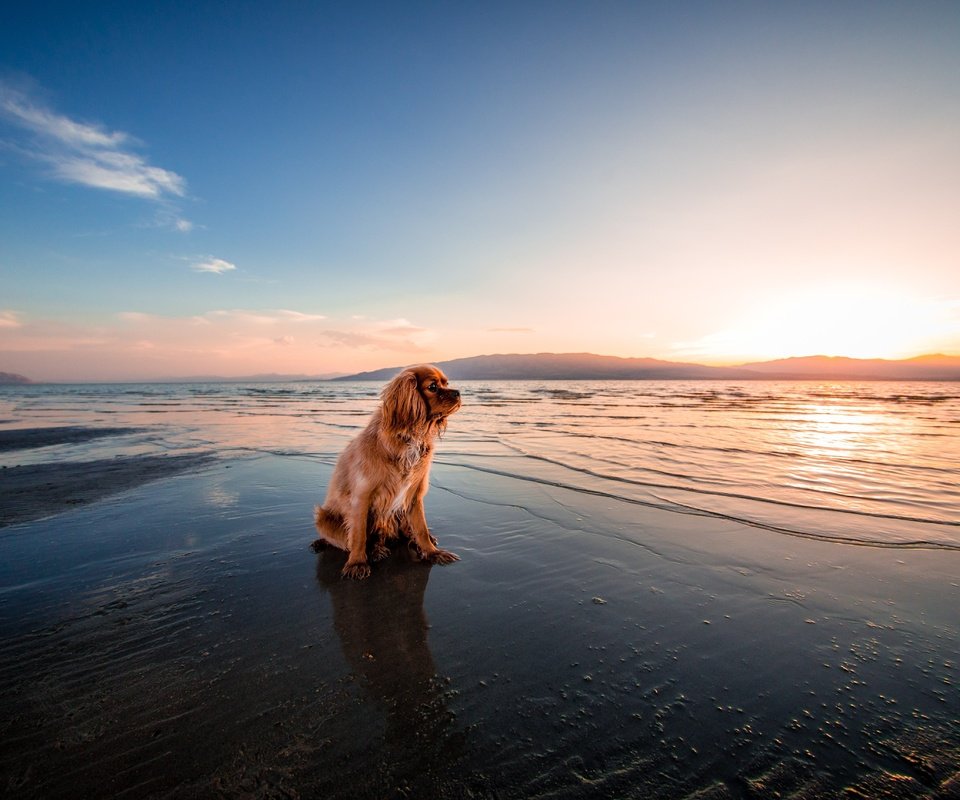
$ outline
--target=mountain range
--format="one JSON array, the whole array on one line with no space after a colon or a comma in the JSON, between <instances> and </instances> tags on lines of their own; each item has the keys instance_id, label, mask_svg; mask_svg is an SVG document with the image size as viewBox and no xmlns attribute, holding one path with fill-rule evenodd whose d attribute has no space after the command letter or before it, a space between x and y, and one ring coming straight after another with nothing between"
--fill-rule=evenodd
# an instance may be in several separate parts
<instances>
[{"instance_id":1,"label":"mountain range","mask_svg":"<svg viewBox=\"0 0 960 800\"><path fill-rule=\"evenodd\" d=\"M679 380L721 379L732 380L918 380L947 381L960 380L960 356L927 355L905 360L863 359L821 356L799 357L721 367L646 358L624 358L583 353L541 353L537 354L495 354L456 359L436 363L450 378L456 380L634 380L638 379ZM403 368L399 366L339 377L334 380L388 380Z\"/></svg>"},{"instance_id":2,"label":"mountain range","mask_svg":"<svg viewBox=\"0 0 960 800\"><path fill-rule=\"evenodd\" d=\"M540 353L536 354L494 354L455 359L436 363L453 380L809 380L827 380L960 381L960 356L936 354L901 360L871 359L819 356L798 357L728 366L713 366L648 358L625 358L585 353ZM234 377L210 376L173 377L139 382L162 383L198 382L292 382L326 380L351 381L387 381L404 367L395 366L351 375L266 374ZM30 384L35 382L21 375L0 372L0 385Z\"/></svg>"}]
</instances>

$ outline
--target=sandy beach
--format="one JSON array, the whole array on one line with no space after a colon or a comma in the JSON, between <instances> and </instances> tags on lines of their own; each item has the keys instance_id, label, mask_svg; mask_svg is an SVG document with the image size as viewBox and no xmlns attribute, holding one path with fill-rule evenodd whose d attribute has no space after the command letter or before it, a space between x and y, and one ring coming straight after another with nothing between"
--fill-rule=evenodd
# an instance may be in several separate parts
<instances>
[{"instance_id":1,"label":"sandy beach","mask_svg":"<svg viewBox=\"0 0 960 800\"><path fill-rule=\"evenodd\" d=\"M574 797L699 798L960 797L957 659L960 553L953 549L885 549L787 536L731 520L669 511L592 491L509 475L492 459L483 471L463 465L457 439L441 444L426 509L434 534L463 560L443 568L414 562L401 547L364 582L341 580L342 553L312 554L311 506L321 497L332 468L332 455L244 451L81 459L71 466L9 465L0 478L4 515L0 536L0 788L9 797ZM40 440L19 439L24 455Z\"/></svg>"}]
</instances>

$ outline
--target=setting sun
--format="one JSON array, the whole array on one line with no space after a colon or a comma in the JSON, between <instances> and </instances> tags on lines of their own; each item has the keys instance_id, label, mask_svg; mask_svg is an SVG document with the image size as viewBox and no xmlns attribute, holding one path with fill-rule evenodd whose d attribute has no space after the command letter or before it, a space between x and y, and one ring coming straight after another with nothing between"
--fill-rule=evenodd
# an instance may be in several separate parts
<instances>
[{"instance_id":1,"label":"setting sun","mask_svg":"<svg viewBox=\"0 0 960 800\"><path fill-rule=\"evenodd\" d=\"M816 355L898 359L935 351L956 334L958 324L952 304L916 298L890 290L850 286L833 286L810 290L800 290L760 299L755 303L756 309L730 328L707 337L699 343L699 354L706 356L735 353L744 359L771 359L795 356ZM697 352L698 348L692 345L689 352Z\"/></svg>"}]
</instances>

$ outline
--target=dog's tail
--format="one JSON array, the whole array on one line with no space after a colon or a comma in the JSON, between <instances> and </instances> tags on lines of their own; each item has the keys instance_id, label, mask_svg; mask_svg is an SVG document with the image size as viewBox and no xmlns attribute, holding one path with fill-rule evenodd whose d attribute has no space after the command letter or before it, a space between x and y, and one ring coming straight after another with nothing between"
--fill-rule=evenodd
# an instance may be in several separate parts
<instances>
[{"instance_id":1,"label":"dog's tail","mask_svg":"<svg viewBox=\"0 0 960 800\"><path fill-rule=\"evenodd\" d=\"M314 522L321 539L326 542L342 549L347 549L347 540L345 522L342 516L338 513L330 511L319 505L314 508Z\"/></svg>"}]
</instances>

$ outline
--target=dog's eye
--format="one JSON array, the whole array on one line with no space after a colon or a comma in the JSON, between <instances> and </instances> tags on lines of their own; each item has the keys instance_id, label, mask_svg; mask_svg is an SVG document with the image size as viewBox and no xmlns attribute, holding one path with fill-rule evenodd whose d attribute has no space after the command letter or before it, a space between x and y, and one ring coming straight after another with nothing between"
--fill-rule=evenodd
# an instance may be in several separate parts
<instances>
[{"instance_id":1,"label":"dog's eye","mask_svg":"<svg viewBox=\"0 0 960 800\"><path fill-rule=\"evenodd\" d=\"M435 381L434 381L427 387L429 391L434 392L436 392L438 388L437 382Z\"/></svg>"}]
</instances>

